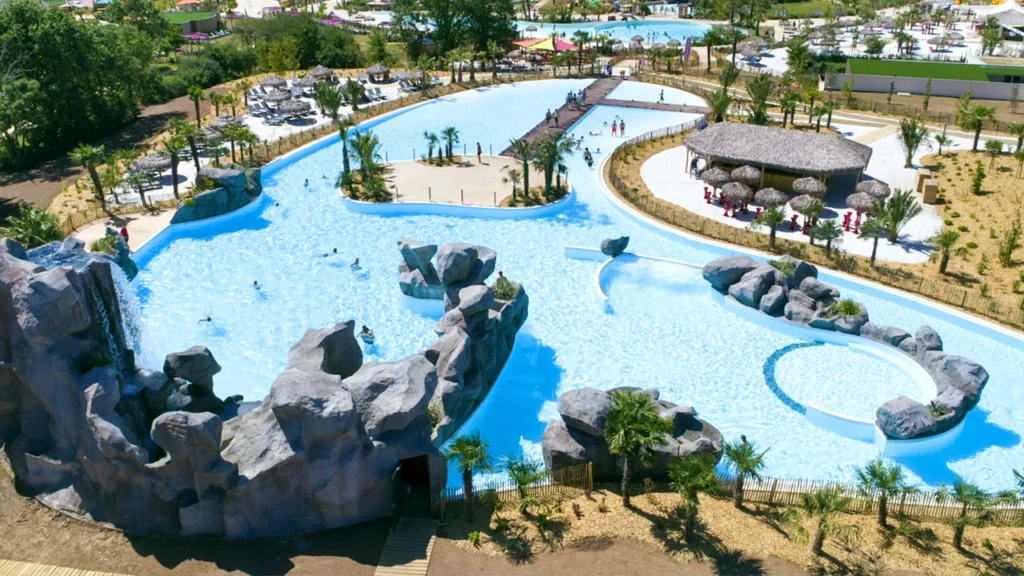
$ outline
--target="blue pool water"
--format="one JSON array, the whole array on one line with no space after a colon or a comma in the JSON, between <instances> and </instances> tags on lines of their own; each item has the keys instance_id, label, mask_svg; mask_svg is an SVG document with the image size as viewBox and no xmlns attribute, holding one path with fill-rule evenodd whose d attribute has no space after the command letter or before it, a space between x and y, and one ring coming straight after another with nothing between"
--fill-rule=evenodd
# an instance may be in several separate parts
<instances>
[{"instance_id":1,"label":"blue pool water","mask_svg":"<svg viewBox=\"0 0 1024 576\"><path fill-rule=\"evenodd\" d=\"M577 31L584 31L593 35L602 34L621 41L628 45L633 37L638 35L644 37L644 42L666 43L673 39L683 42L689 37L699 40L710 26L700 23L683 20L653 20L655 21L605 22L597 22L566 24L549 24L534 22L517 21L517 28L526 37L547 37L555 33L565 33L565 39L571 42L573 33ZM531 26L536 27L537 31L527 32L526 28Z\"/></svg>"},{"instance_id":2,"label":"blue pool water","mask_svg":"<svg viewBox=\"0 0 1024 576\"><path fill-rule=\"evenodd\" d=\"M498 269L523 283L531 298L530 317L497 384L462 431L480 430L497 456L525 449L534 453L558 393L578 387L654 386L669 400L692 405L731 440L742 434L770 448L768 474L792 478L851 479L854 467L877 455L875 446L812 425L765 383L765 365L778 351L803 341L768 322L751 322L708 288L695 269L642 260L611 269L605 283L611 311L598 304L594 278L600 263L564 257L565 245L596 247L606 236L629 235L634 252L701 264L730 250L660 231L626 213L601 190L597 176L578 155L567 163L578 201L559 215L536 219L503 221L435 216L373 216L347 212L332 185L342 162L336 137L268 166L264 172L264 198L256 205L217 221L170 229L139 252L140 273L136 280L139 360L143 365L159 367L165 354L200 343L209 346L224 369L215 379L218 393L261 400L286 362L287 351L308 327L320 328L351 318L376 330L378 344L366 350L367 361L394 359L415 352L434 340L435 316L411 311L397 287L398 241L403 236L434 244L460 240L494 247L498 253ZM937 485L963 473L989 489L1009 487L1012 467L1024 468L1024 393L1016 373L1024 363L1024 342L959 319L922 304L823 274L846 294L866 304L876 322L897 324L911 331L926 322L942 333L948 350L980 361L993 375L978 408L967 418L961 437L944 453L902 459L918 482ZM551 80L479 90L447 97L368 123L394 161L423 153L422 132L457 125L465 142L501 149L587 81ZM899 366L827 343L785 353L773 363L779 388L795 400L869 419L879 401L901 394L918 396L922 390ZM596 106L571 131L577 134L604 133L585 140L599 163L621 139L613 139L603 124L617 115L626 120L628 136L690 120L689 114ZM639 99L656 95L660 87L636 88ZM346 264L359 256L364 270L354 274ZM197 324L197 319L212 314L213 324ZM321 256L337 247L340 257Z\"/></svg>"}]
</instances>

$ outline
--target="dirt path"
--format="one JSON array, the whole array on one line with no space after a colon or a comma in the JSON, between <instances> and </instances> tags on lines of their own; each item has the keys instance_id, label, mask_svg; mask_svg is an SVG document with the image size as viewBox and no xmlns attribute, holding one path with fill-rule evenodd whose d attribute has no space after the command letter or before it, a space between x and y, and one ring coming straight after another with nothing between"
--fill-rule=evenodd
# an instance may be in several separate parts
<instances>
[{"instance_id":1,"label":"dirt path","mask_svg":"<svg viewBox=\"0 0 1024 576\"><path fill-rule=\"evenodd\" d=\"M32 169L14 173L0 172L0 221L13 212L16 201L26 202L45 209L60 192L65 181L82 176L83 170L71 162L65 154ZM180 97L165 103L145 107L135 122L96 143L104 145L107 151L143 145L153 137L163 132L168 122L173 118L195 119L194 104L186 97ZM201 104L201 114L205 115L210 112L209 102L204 100ZM228 91L224 86L212 90L218 93Z\"/></svg>"}]
</instances>

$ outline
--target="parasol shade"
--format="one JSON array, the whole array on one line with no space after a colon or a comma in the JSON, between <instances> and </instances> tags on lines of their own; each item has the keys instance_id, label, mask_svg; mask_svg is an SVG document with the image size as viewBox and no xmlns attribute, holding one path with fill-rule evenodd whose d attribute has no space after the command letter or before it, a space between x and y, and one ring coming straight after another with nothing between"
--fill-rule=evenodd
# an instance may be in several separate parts
<instances>
[{"instance_id":1,"label":"parasol shade","mask_svg":"<svg viewBox=\"0 0 1024 576\"><path fill-rule=\"evenodd\" d=\"M817 202L823 209L823 205L819 199L806 194L804 195L798 196L789 201L789 206L796 211L801 213L814 202Z\"/></svg>"},{"instance_id":2,"label":"parasol shade","mask_svg":"<svg viewBox=\"0 0 1024 576\"><path fill-rule=\"evenodd\" d=\"M300 114L308 112L312 109L310 104L301 100L291 100L282 103L278 108L279 111L286 114Z\"/></svg>"},{"instance_id":3,"label":"parasol shade","mask_svg":"<svg viewBox=\"0 0 1024 576\"><path fill-rule=\"evenodd\" d=\"M389 68L379 63L377 63L366 69L366 73L370 75L384 75L389 74L390 71Z\"/></svg>"},{"instance_id":4,"label":"parasol shade","mask_svg":"<svg viewBox=\"0 0 1024 576\"><path fill-rule=\"evenodd\" d=\"M278 88L287 85L286 80L274 74L271 74L264 79L261 83L262 86L270 88Z\"/></svg>"},{"instance_id":5,"label":"parasol shade","mask_svg":"<svg viewBox=\"0 0 1024 576\"><path fill-rule=\"evenodd\" d=\"M846 206L851 209L861 212L870 212L874 205L878 203L878 200L867 194L862 192L849 195L846 199Z\"/></svg>"},{"instance_id":6,"label":"parasol shade","mask_svg":"<svg viewBox=\"0 0 1024 576\"><path fill-rule=\"evenodd\" d=\"M263 96L263 100L267 102L278 103L286 101L292 99L292 94L289 92L278 90L274 90Z\"/></svg>"},{"instance_id":7,"label":"parasol shade","mask_svg":"<svg viewBox=\"0 0 1024 576\"><path fill-rule=\"evenodd\" d=\"M322 79L314 76L310 73L298 80L297 85L303 88L310 88L322 82Z\"/></svg>"},{"instance_id":8,"label":"parasol shade","mask_svg":"<svg viewBox=\"0 0 1024 576\"><path fill-rule=\"evenodd\" d=\"M318 65L310 71L309 75L315 78L321 79L335 76L335 72L333 70L322 65Z\"/></svg>"},{"instance_id":9,"label":"parasol shade","mask_svg":"<svg viewBox=\"0 0 1024 576\"><path fill-rule=\"evenodd\" d=\"M758 191L754 196L754 201L759 204L765 207L776 207L785 205L788 200L788 196L784 193L773 188L766 188Z\"/></svg>"},{"instance_id":10,"label":"parasol shade","mask_svg":"<svg viewBox=\"0 0 1024 576\"><path fill-rule=\"evenodd\" d=\"M882 200L888 197L890 193L890 189L889 186L882 182L877 180L865 180L856 185L855 192L860 193L864 193L877 200Z\"/></svg>"},{"instance_id":11,"label":"parasol shade","mask_svg":"<svg viewBox=\"0 0 1024 576\"><path fill-rule=\"evenodd\" d=\"M207 127L213 130L219 131L230 125L240 125L244 124L243 120L239 117L228 115L221 115L211 120L207 125Z\"/></svg>"},{"instance_id":12,"label":"parasol shade","mask_svg":"<svg viewBox=\"0 0 1024 576\"><path fill-rule=\"evenodd\" d=\"M751 201L754 196L752 189L748 186L739 182L731 182L722 186L722 194L734 202L746 203Z\"/></svg>"},{"instance_id":13,"label":"parasol shade","mask_svg":"<svg viewBox=\"0 0 1024 576\"><path fill-rule=\"evenodd\" d=\"M794 192L801 195L808 195L820 198L824 197L828 187L821 181L812 177L804 177L794 181L792 187Z\"/></svg>"},{"instance_id":14,"label":"parasol shade","mask_svg":"<svg viewBox=\"0 0 1024 576\"><path fill-rule=\"evenodd\" d=\"M739 182L750 186L754 186L759 184L761 180L761 172L751 166L746 165L735 169L731 172L730 177L732 181Z\"/></svg>"},{"instance_id":15,"label":"parasol shade","mask_svg":"<svg viewBox=\"0 0 1024 576\"><path fill-rule=\"evenodd\" d=\"M720 188L731 181L730 175L721 169L713 168L703 172L701 175L702 180L716 189Z\"/></svg>"},{"instance_id":16,"label":"parasol shade","mask_svg":"<svg viewBox=\"0 0 1024 576\"><path fill-rule=\"evenodd\" d=\"M171 160L169 157L157 154L151 154L138 159L134 162L136 169L145 172L161 172L170 168L171 166Z\"/></svg>"}]
</instances>

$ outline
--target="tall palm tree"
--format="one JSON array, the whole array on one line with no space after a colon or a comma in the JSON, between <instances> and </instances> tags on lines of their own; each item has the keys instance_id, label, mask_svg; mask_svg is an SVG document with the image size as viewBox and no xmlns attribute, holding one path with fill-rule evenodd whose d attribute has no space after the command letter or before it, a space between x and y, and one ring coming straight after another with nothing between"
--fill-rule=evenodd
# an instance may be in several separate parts
<instances>
[{"instance_id":1,"label":"tall palm tree","mask_svg":"<svg viewBox=\"0 0 1024 576\"><path fill-rule=\"evenodd\" d=\"M236 163L235 144L239 141L241 136L242 126L235 124L229 124L222 129L221 132L222 136L229 141L231 158L232 163Z\"/></svg>"},{"instance_id":2,"label":"tall palm tree","mask_svg":"<svg viewBox=\"0 0 1024 576\"><path fill-rule=\"evenodd\" d=\"M767 105L768 101L775 89L775 84L770 73L763 73L747 82L746 89L751 102L749 113L748 123L762 125L768 124L770 120L767 113Z\"/></svg>"},{"instance_id":3,"label":"tall palm tree","mask_svg":"<svg viewBox=\"0 0 1024 576\"><path fill-rule=\"evenodd\" d=\"M718 88L706 98L706 102L713 112L715 122L722 122L724 119L732 102L732 98L726 88Z\"/></svg>"},{"instance_id":4,"label":"tall palm tree","mask_svg":"<svg viewBox=\"0 0 1024 576\"><path fill-rule=\"evenodd\" d=\"M169 127L173 135L179 136L186 142L197 173L198 174L200 167L199 154L197 138L199 133L197 128L191 123L181 118L174 118L169 123Z\"/></svg>"},{"instance_id":5,"label":"tall palm tree","mask_svg":"<svg viewBox=\"0 0 1024 576\"><path fill-rule=\"evenodd\" d=\"M582 30L578 30L573 33L572 38L573 42L577 47L578 72L582 73L583 53L587 43L589 43L591 39L590 33Z\"/></svg>"},{"instance_id":6,"label":"tall palm tree","mask_svg":"<svg viewBox=\"0 0 1024 576\"><path fill-rule=\"evenodd\" d=\"M799 93L789 90L780 99L780 107L784 113L782 129L786 127L787 117L791 121L793 120L797 106L800 101Z\"/></svg>"},{"instance_id":7,"label":"tall palm tree","mask_svg":"<svg viewBox=\"0 0 1024 576\"><path fill-rule=\"evenodd\" d=\"M349 79L344 85L343 90L345 97L352 107L353 112L358 111L358 104L365 95L365 89L363 85L353 79Z\"/></svg>"},{"instance_id":8,"label":"tall palm tree","mask_svg":"<svg viewBox=\"0 0 1024 576\"><path fill-rule=\"evenodd\" d=\"M247 107L248 105L248 92L253 86L252 80L247 79L242 79L236 82L235 86L238 91L242 96L244 105Z\"/></svg>"},{"instance_id":9,"label":"tall palm tree","mask_svg":"<svg viewBox=\"0 0 1024 576\"><path fill-rule=\"evenodd\" d=\"M211 91L207 96L207 99L214 108L214 116L219 116L219 108L223 101L223 96L215 92Z\"/></svg>"},{"instance_id":10,"label":"tall palm tree","mask_svg":"<svg viewBox=\"0 0 1024 576\"><path fill-rule=\"evenodd\" d=\"M953 252L955 246L960 238L960 234L956 230L948 229L940 232L928 239L927 243L934 247L938 251L939 265L939 272L945 275L948 265L949 259Z\"/></svg>"},{"instance_id":11,"label":"tall palm tree","mask_svg":"<svg viewBox=\"0 0 1024 576\"><path fill-rule=\"evenodd\" d=\"M881 455L862 468L858 467L856 471L858 478L858 486L861 494L865 499L872 500L876 493L879 497L877 517L879 525L883 528L887 527L888 503L889 499L918 491L907 483L903 467L897 463L886 465Z\"/></svg>"},{"instance_id":12,"label":"tall palm tree","mask_svg":"<svg viewBox=\"0 0 1024 576\"><path fill-rule=\"evenodd\" d=\"M460 469L462 477L465 511L465 516L468 521L472 521L473 513L473 486L472 477L475 472L485 472L492 469L491 458L487 452L488 444L480 438L480 433L477 431L467 436L460 436L452 441L444 451L444 455L447 460L454 463L456 467Z\"/></svg>"},{"instance_id":13,"label":"tall palm tree","mask_svg":"<svg viewBox=\"0 0 1024 576\"><path fill-rule=\"evenodd\" d=\"M100 203L102 211L107 212L107 207L102 184L97 168L105 159L104 148L102 145L98 146L92 146L81 143L69 153L69 158L74 162L84 167L87 171L94 188L94 192Z\"/></svg>"},{"instance_id":14,"label":"tall palm tree","mask_svg":"<svg viewBox=\"0 0 1024 576\"><path fill-rule=\"evenodd\" d=\"M187 144L184 138L175 135L163 141L162 147L163 152L170 158L171 166L172 190L174 196L176 200L180 200L178 189L178 167L180 160L180 156Z\"/></svg>"},{"instance_id":15,"label":"tall palm tree","mask_svg":"<svg viewBox=\"0 0 1024 576\"><path fill-rule=\"evenodd\" d=\"M351 185L351 175L349 149L351 143L349 126L346 124L339 125L339 134L342 150L342 160L343 162L341 180L342 185Z\"/></svg>"},{"instance_id":16,"label":"tall palm tree","mask_svg":"<svg viewBox=\"0 0 1024 576\"><path fill-rule=\"evenodd\" d=\"M810 550L813 555L820 555L825 541L828 536L846 530L855 530L856 526L843 527L834 520L837 516L847 511L852 499L843 495L842 488L837 486L833 488L824 488L811 493L802 493L802 500L798 507L787 510L786 514L787 518L795 527L795 536L806 539L809 535L802 521L805 516L813 522L814 530Z\"/></svg>"},{"instance_id":17,"label":"tall palm tree","mask_svg":"<svg viewBox=\"0 0 1024 576\"><path fill-rule=\"evenodd\" d=\"M737 475L733 491L733 503L736 508L742 508L743 502L743 489L745 478L749 477L757 480L761 479L761 472L765 467L764 458L768 450L758 453L754 444L742 441L725 444L724 449L724 456L731 471Z\"/></svg>"},{"instance_id":18,"label":"tall palm tree","mask_svg":"<svg viewBox=\"0 0 1024 576\"><path fill-rule=\"evenodd\" d=\"M126 183L139 195L143 208L147 210L150 209L145 196L145 186L147 182L146 176L138 172L130 172L125 179Z\"/></svg>"},{"instance_id":19,"label":"tall palm tree","mask_svg":"<svg viewBox=\"0 0 1024 576\"><path fill-rule=\"evenodd\" d=\"M513 155L521 160L523 166L522 170L523 188L525 197L529 197L530 190L529 183L529 164L533 156L534 146L532 142L524 139L511 139L509 149Z\"/></svg>"},{"instance_id":20,"label":"tall palm tree","mask_svg":"<svg viewBox=\"0 0 1024 576\"><path fill-rule=\"evenodd\" d=\"M360 163L359 169L362 185L367 186L372 178L376 177L379 170L379 162L381 157L379 153L380 145L379 139L372 131L366 130L367 131L356 132L352 144L353 150L358 158Z\"/></svg>"},{"instance_id":21,"label":"tall palm tree","mask_svg":"<svg viewBox=\"0 0 1024 576\"><path fill-rule=\"evenodd\" d=\"M458 129L452 125L441 130L441 138L446 142L446 157L449 162L453 162L453 149L454 145L459 143L459 138L460 134Z\"/></svg>"},{"instance_id":22,"label":"tall palm tree","mask_svg":"<svg viewBox=\"0 0 1024 576\"><path fill-rule=\"evenodd\" d=\"M502 184L512 184L512 202L515 203L516 199L517 186L522 179L522 173L519 169L513 168L509 165L506 165L501 168L501 171L506 173L506 176L502 176Z\"/></svg>"},{"instance_id":23,"label":"tall palm tree","mask_svg":"<svg viewBox=\"0 0 1024 576\"><path fill-rule=\"evenodd\" d=\"M713 46L724 42L724 27L720 25L715 25L705 31L702 41L703 40L707 49L706 53L707 65L707 72L711 73L712 51Z\"/></svg>"},{"instance_id":24,"label":"tall palm tree","mask_svg":"<svg viewBox=\"0 0 1024 576\"><path fill-rule=\"evenodd\" d=\"M252 164L254 149L255 146L260 143L259 136L246 126L242 126L239 141L242 149L248 148L249 154L249 163Z\"/></svg>"},{"instance_id":25,"label":"tall palm tree","mask_svg":"<svg viewBox=\"0 0 1024 576\"><path fill-rule=\"evenodd\" d=\"M498 77L498 61L502 58L503 51L500 45L495 40L488 40L486 50L486 56L490 63L492 81L497 81Z\"/></svg>"},{"instance_id":26,"label":"tall palm tree","mask_svg":"<svg viewBox=\"0 0 1024 576\"><path fill-rule=\"evenodd\" d=\"M1008 129L1010 133L1017 137L1017 142L1016 146L1015 151L1020 151L1024 145L1024 123L1012 122L1008 124Z\"/></svg>"},{"instance_id":27,"label":"tall palm tree","mask_svg":"<svg viewBox=\"0 0 1024 576\"><path fill-rule=\"evenodd\" d=\"M201 127L201 122L200 103L206 99L201 87L197 86L189 86L186 92L189 99L193 102L196 118L196 125L197 129Z\"/></svg>"},{"instance_id":28,"label":"tall palm tree","mask_svg":"<svg viewBox=\"0 0 1024 576\"><path fill-rule=\"evenodd\" d=\"M913 117L911 118L905 118L900 120L900 142L905 152L905 168L912 168L912 157L921 146L930 147L930 139L927 127L919 118Z\"/></svg>"},{"instance_id":29,"label":"tall palm tree","mask_svg":"<svg viewBox=\"0 0 1024 576\"><path fill-rule=\"evenodd\" d=\"M564 164L566 160L578 146L578 142L574 139L567 137L562 131L551 134L547 139L542 139L536 143L535 149L534 166L544 174L544 196L550 198L552 190L552 182L559 166Z\"/></svg>"},{"instance_id":30,"label":"tall palm tree","mask_svg":"<svg viewBox=\"0 0 1024 576\"><path fill-rule=\"evenodd\" d=\"M424 131L423 134L424 139L427 141L428 149L428 156L427 160L428 164L432 164L433 152L434 148L439 144L439 138L437 134L429 131Z\"/></svg>"},{"instance_id":31,"label":"tall palm tree","mask_svg":"<svg viewBox=\"0 0 1024 576\"><path fill-rule=\"evenodd\" d=\"M339 110L344 99L341 87L337 84L326 82L321 82L314 87L314 100L321 109L321 114L330 117L333 124L337 126L339 119Z\"/></svg>"},{"instance_id":32,"label":"tall palm tree","mask_svg":"<svg viewBox=\"0 0 1024 576\"><path fill-rule=\"evenodd\" d=\"M977 152L980 135L986 121L995 121L995 108L979 105L971 105L969 99L958 103L958 125L965 129L974 131L974 136L972 150Z\"/></svg>"},{"instance_id":33,"label":"tall palm tree","mask_svg":"<svg viewBox=\"0 0 1024 576\"><path fill-rule=\"evenodd\" d=\"M824 242L826 257L830 257L832 251L833 245L841 242L844 232L841 226L834 220L824 220L815 224L810 231L810 236L816 240L821 240Z\"/></svg>"},{"instance_id":34,"label":"tall palm tree","mask_svg":"<svg viewBox=\"0 0 1024 576\"><path fill-rule=\"evenodd\" d=\"M530 510L543 504L539 498L529 492L529 487L545 477L543 462L527 457L522 452L514 456L503 458L502 465L507 475L516 486L518 495L517 504L518 511L525 515L529 515Z\"/></svg>"},{"instance_id":35,"label":"tall palm tree","mask_svg":"<svg viewBox=\"0 0 1024 576\"><path fill-rule=\"evenodd\" d=\"M859 237L864 240L871 240L873 243L870 259L870 266L875 267L877 251L879 240L886 235L885 219L879 217L876 210L861 224L860 229L861 233Z\"/></svg>"},{"instance_id":36,"label":"tall palm tree","mask_svg":"<svg viewBox=\"0 0 1024 576\"><path fill-rule=\"evenodd\" d=\"M922 208L914 196L912 189L895 189L892 195L884 205L882 215L885 219L887 240L891 243L896 242L902 229L914 218L921 213Z\"/></svg>"},{"instance_id":37,"label":"tall palm tree","mask_svg":"<svg viewBox=\"0 0 1024 576\"><path fill-rule=\"evenodd\" d=\"M623 506L630 507L630 476L633 466L647 464L653 459L653 447L667 444L667 435L672 432L672 424L670 420L661 418L651 396L642 391L611 391L612 404L606 419L605 439L608 443L611 453L622 457L622 474L621 487Z\"/></svg>"},{"instance_id":38,"label":"tall palm tree","mask_svg":"<svg viewBox=\"0 0 1024 576\"><path fill-rule=\"evenodd\" d=\"M824 209L824 203L820 200L814 199L797 210L804 217L806 221L810 222L812 227L817 223L817 218ZM813 246L814 237L810 236L810 242Z\"/></svg>"},{"instance_id":39,"label":"tall palm tree","mask_svg":"<svg viewBox=\"0 0 1024 576\"><path fill-rule=\"evenodd\" d=\"M943 485L936 493L936 498L939 503L950 501L960 505L960 513L955 517L946 521L953 527L952 545L958 550L962 549L962 540L966 527L984 527L993 521L992 506L1000 501L999 497L993 496L967 480L957 477L952 486Z\"/></svg>"},{"instance_id":40,"label":"tall palm tree","mask_svg":"<svg viewBox=\"0 0 1024 576\"><path fill-rule=\"evenodd\" d=\"M714 470L715 464L713 457L709 454L702 453L679 458L670 464L669 475L672 489L678 492L681 498L681 504L684 509L684 542L688 544L692 541L697 521L700 503L699 498L700 493L713 494L719 489L719 482Z\"/></svg>"},{"instance_id":41,"label":"tall palm tree","mask_svg":"<svg viewBox=\"0 0 1024 576\"><path fill-rule=\"evenodd\" d=\"M238 103L234 93L228 92L221 95L220 100L221 105L225 106L231 111L231 115L235 116L237 112L236 108Z\"/></svg>"},{"instance_id":42,"label":"tall palm tree","mask_svg":"<svg viewBox=\"0 0 1024 576\"><path fill-rule=\"evenodd\" d=\"M831 124L832 116L834 111L839 108L839 104L836 100L829 99L822 103L821 107L827 115L826 127L831 129Z\"/></svg>"}]
</instances>

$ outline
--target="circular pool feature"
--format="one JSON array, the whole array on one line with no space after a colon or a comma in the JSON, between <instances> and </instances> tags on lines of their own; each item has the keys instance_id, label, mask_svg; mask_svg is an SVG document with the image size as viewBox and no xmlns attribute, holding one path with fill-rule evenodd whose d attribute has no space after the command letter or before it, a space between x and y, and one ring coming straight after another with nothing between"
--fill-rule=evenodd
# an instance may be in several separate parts
<instances>
[{"instance_id":1,"label":"circular pool feature","mask_svg":"<svg viewBox=\"0 0 1024 576\"><path fill-rule=\"evenodd\" d=\"M627 46L634 36L643 36L644 42L665 43L673 39L685 42L686 38L700 39L711 26L693 21L651 20L645 21L611 22L598 22L563 24L538 23L521 21L517 23L517 28L524 36L537 38L548 37L555 33L560 34L565 33L565 41L573 42L572 35L579 30L593 35L603 34L620 41ZM536 31L525 31L530 26L536 27Z\"/></svg>"}]
</instances>

